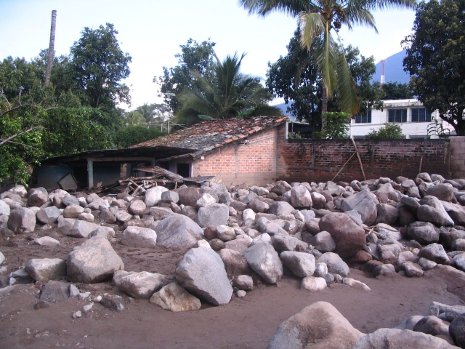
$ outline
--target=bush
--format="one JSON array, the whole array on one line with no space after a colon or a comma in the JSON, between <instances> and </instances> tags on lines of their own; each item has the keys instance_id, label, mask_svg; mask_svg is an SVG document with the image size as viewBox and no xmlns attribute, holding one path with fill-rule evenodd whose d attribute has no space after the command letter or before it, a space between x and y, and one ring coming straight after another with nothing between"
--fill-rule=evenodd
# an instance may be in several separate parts
<instances>
[{"instance_id":1,"label":"bush","mask_svg":"<svg viewBox=\"0 0 465 349\"><path fill-rule=\"evenodd\" d=\"M370 132L367 136L368 139L377 140L387 140L404 139L405 137L399 124L393 123L386 123L385 125L378 130L374 130Z\"/></svg>"},{"instance_id":2,"label":"bush","mask_svg":"<svg viewBox=\"0 0 465 349\"><path fill-rule=\"evenodd\" d=\"M315 133L317 138L332 139L344 139L349 138L349 132L350 114L342 112L327 112L324 116L326 119L326 130L319 132Z\"/></svg>"},{"instance_id":3,"label":"bush","mask_svg":"<svg viewBox=\"0 0 465 349\"><path fill-rule=\"evenodd\" d=\"M118 146L118 147L125 148L135 144L161 136L164 134L157 128L148 128L144 126L127 126L118 130L115 137L115 140Z\"/></svg>"}]
</instances>

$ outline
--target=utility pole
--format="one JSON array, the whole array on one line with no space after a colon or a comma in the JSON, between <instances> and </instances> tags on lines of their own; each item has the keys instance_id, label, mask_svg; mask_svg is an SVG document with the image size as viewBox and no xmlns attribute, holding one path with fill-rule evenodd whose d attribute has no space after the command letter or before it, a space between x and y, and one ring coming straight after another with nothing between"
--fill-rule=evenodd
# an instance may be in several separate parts
<instances>
[{"instance_id":1,"label":"utility pole","mask_svg":"<svg viewBox=\"0 0 465 349\"><path fill-rule=\"evenodd\" d=\"M56 15L57 11L52 9L51 20L50 39L49 43L49 47L47 57L47 64L45 78L45 86L49 86L50 82L51 72L53 62L55 54L54 48L55 44L55 37L56 19Z\"/></svg>"}]
</instances>

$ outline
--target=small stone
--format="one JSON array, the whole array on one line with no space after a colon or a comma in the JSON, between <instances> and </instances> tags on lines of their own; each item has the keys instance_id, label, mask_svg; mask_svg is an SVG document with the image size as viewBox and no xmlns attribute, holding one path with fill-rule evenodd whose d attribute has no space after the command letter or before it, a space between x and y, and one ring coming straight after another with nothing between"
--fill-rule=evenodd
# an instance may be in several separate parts
<instances>
[{"instance_id":1,"label":"small stone","mask_svg":"<svg viewBox=\"0 0 465 349\"><path fill-rule=\"evenodd\" d=\"M103 306L112 310L119 311L123 311L125 307L123 302L123 298L121 297L122 296L105 294L102 298L100 302Z\"/></svg>"},{"instance_id":2,"label":"small stone","mask_svg":"<svg viewBox=\"0 0 465 349\"><path fill-rule=\"evenodd\" d=\"M73 319L81 318L82 317L82 313L81 311L77 311L73 313L72 316Z\"/></svg>"},{"instance_id":3,"label":"small stone","mask_svg":"<svg viewBox=\"0 0 465 349\"><path fill-rule=\"evenodd\" d=\"M89 303L91 304L87 304L83 306L83 312L86 313L90 312L93 307L94 303Z\"/></svg>"},{"instance_id":4,"label":"small stone","mask_svg":"<svg viewBox=\"0 0 465 349\"><path fill-rule=\"evenodd\" d=\"M91 294L90 292L84 292L79 294L79 298L83 300L89 298Z\"/></svg>"},{"instance_id":5,"label":"small stone","mask_svg":"<svg viewBox=\"0 0 465 349\"><path fill-rule=\"evenodd\" d=\"M80 295L80 291L79 290L74 284L70 284L69 289L70 297L76 297Z\"/></svg>"},{"instance_id":6,"label":"small stone","mask_svg":"<svg viewBox=\"0 0 465 349\"><path fill-rule=\"evenodd\" d=\"M347 285L351 287L358 288L367 291L371 291L371 289L369 286L362 282L358 280L356 280L352 278L343 278L343 284Z\"/></svg>"},{"instance_id":7,"label":"small stone","mask_svg":"<svg viewBox=\"0 0 465 349\"><path fill-rule=\"evenodd\" d=\"M243 290L238 290L236 293L237 297L240 298L244 298L246 296L247 292Z\"/></svg>"},{"instance_id":8,"label":"small stone","mask_svg":"<svg viewBox=\"0 0 465 349\"><path fill-rule=\"evenodd\" d=\"M324 289L327 287L327 283L325 279L320 277L306 276L308 277L303 278L301 283L302 287L303 288L310 291L319 291Z\"/></svg>"},{"instance_id":9,"label":"small stone","mask_svg":"<svg viewBox=\"0 0 465 349\"><path fill-rule=\"evenodd\" d=\"M100 296L96 296L93 300L94 300L94 302L100 303L102 299L102 296L98 295Z\"/></svg>"}]
</instances>

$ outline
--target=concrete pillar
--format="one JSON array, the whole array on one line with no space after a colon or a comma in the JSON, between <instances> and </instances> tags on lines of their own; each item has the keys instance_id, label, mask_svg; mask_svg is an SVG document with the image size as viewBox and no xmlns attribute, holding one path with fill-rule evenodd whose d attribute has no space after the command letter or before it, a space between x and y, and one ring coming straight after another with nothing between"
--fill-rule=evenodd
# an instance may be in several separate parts
<instances>
[{"instance_id":1,"label":"concrete pillar","mask_svg":"<svg viewBox=\"0 0 465 349\"><path fill-rule=\"evenodd\" d=\"M93 188L94 184L93 167L93 162L91 159L87 159L87 163L88 181L88 188L89 190Z\"/></svg>"}]
</instances>

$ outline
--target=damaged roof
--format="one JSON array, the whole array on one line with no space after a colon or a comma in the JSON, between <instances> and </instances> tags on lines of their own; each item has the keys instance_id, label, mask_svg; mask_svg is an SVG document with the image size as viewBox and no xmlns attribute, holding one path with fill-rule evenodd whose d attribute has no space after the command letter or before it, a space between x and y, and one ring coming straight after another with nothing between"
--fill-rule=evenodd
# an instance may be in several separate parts
<instances>
[{"instance_id":1,"label":"damaged roof","mask_svg":"<svg viewBox=\"0 0 465 349\"><path fill-rule=\"evenodd\" d=\"M275 117L258 116L260 117L222 119L200 122L188 128L183 129L168 135L160 137L134 145L130 148L139 148L159 146L173 147L194 150L195 152L191 154L194 158L227 144L247 139L248 137L257 133L280 125L286 122L287 116Z\"/></svg>"}]
</instances>

